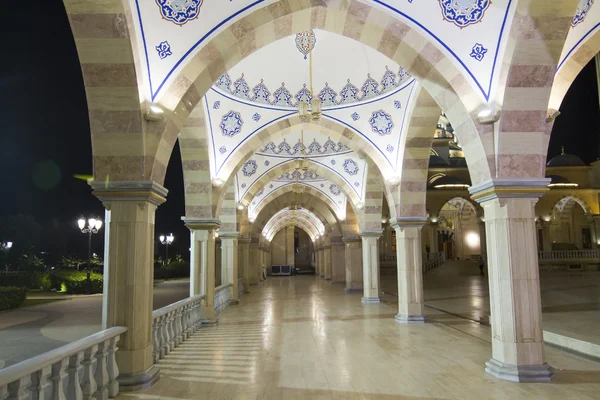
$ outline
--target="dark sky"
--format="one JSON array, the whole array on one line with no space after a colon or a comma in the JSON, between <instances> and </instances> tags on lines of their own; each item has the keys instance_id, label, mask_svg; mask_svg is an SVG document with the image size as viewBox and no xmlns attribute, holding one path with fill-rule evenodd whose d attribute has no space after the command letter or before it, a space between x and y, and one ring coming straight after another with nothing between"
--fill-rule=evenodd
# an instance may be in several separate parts
<instances>
[{"instance_id":1,"label":"dark sky","mask_svg":"<svg viewBox=\"0 0 600 400\"><path fill-rule=\"evenodd\" d=\"M0 201L0 215L19 213L32 214L41 225L53 218L59 218L64 227L75 229L75 220L81 215L103 215L103 209L99 201L92 196L90 189L85 181L74 178L74 174L91 175L92 171L89 125L85 95L76 49L62 2L58 0L35 0L28 2L14 1L4 8L1 27L3 47L0 65L0 163L3 195ZM578 155L588 162L597 160L599 152L599 108L594 66L592 62L582 72L569 91L561 109L562 114L556 121L550 144L549 156L559 155L561 146L565 145L567 152ZM167 203L159 207L156 218L157 234L172 232L176 235L176 247L183 254L187 253L189 238L180 218L184 214L183 181L179 150L177 145L168 167L165 185L170 191Z\"/></svg>"}]
</instances>

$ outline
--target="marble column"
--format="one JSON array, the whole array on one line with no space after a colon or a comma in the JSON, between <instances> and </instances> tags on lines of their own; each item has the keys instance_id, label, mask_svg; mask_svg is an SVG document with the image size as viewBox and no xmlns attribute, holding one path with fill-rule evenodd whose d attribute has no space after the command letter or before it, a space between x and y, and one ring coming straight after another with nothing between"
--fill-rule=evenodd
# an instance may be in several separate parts
<instances>
[{"instance_id":1,"label":"marble column","mask_svg":"<svg viewBox=\"0 0 600 400\"><path fill-rule=\"evenodd\" d=\"M436 218L436 222L429 221L429 229L430 251L430 257L435 255L440 251L438 248L438 232L439 223L437 219Z\"/></svg>"},{"instance_id":2,"label":"marble column","mask_svg":"<svg viewBox=\"0 0 600 400\"><path fill-rule=\"evenodd\" d=\"M231 303L239 303L238 288L238 244L239 232L220 232L222 256L221 258L222 266L222 284L231 284L232 286Z\"/></svg>"},{"instance_id":3,"label":"marble column","mask_svg":"<svg viewBox=\"0 0 600 400\"><path fill-rule=\"evenodd\" d=\"M355 238L347 237L349 238L342 238L345 245L345 280L346 284L345 291L349 292L352 291L362 291L363 287L363 268L362 247L362 243L361 239L357 237Z\"/></svg>"},{"instance_id":4,"label":"marble column","mask_svg":"<svg viewBox=\"0 0 600 400\"><path fill-rule=\"evenodd\" d=\"M544 349L538 260L534 205L547 189L550 179L539 179L496 179L471 187L472 198L480 203L484 209L486 224L492 336L492 359L486 363L486 371L492 375L501 379L520 382L548 382L554 377L553 368L544 362Z\"/></svg>"},{"instance_id":5,"label":"marble column","mask_svg":"<svg viewBox=\"0 0 600 400\"><path fill-rule=\"evenodd\" d=\"M249 293L250 291L249 287L250 275L249 271L250 255L250 238L242 238L238 240L239 256L238 262L240 275L243 279L244 285L244 293Z\"/></svg>"},{"instance_id":6,"label":"marble column","mask_svg":"<svg viewBox=\"0 0 600 400\"><path fill-rule=\"evenodd\" d=\"M378 241L383 231L379 230L377 231L364 231L360 233L362 244L363 276L363 296L361 300L364 303L381 303L380 292L380 264L378 249Z\"/></svg>"},{"instance_id":7,"label":"marble column","mask_svg":"<svg viewBox=\"0 0 600 400\"><path fill-rule=\"evenodd\" d=\"M324 274L324 278L327 280L332 280L332 270L331 249L331 245L325 245L323 248L323 257L325 273Z\"/></svg>"},{"instance_id":8,"label":"marble column","mask_svg":"<svg viewBox=\"0 0 600 400\"><path fill-rule=\"evenodd\" d=\"M190 295L204 295L205 297L201 310L201 314L205 324L215 324L214 315L215 269L215 233L221 223L215 219L205 219L185 218L181 218L191 233L190 281Z\"/></svg>"},{"instance_id":9,"label":"marble column","mask_svg":"<svg viewBox=\"0 0 600 400\"><path fill-rule=\"evenodd\" d=\"M316 276L321 276L321 251L320 247L316 247L315 250L315 272ZM321 245L316 245L319 246Z\"/></svg>"},{"instance_id":10,"label":"marble column","mask_svg":"<svg viewBox=\"0 0 600 400\"><path fill-rule=\"evenodd\" d=\"M249 285L257 285L259 281L259 265L260 261L259 256L259 243L252 243L252 241L249 245Z\"/></svg>"},{"instance_id":11,"label":"marble column","mask_svg":"<svg viewBox=\"0 0 600 400\"><path fill-rule=\"evenodd\" d=\"M398 313L395 317L396 321L403 323L422 323L426 321L423 312L423 287L422 274L423 264L421 248L421 232L422 226L427 222L427 217L409 217L393 219L390 222L396 231L397 268L398 290Z\"/></svg>"},{"instance_id":12,"label":"marble column","mask_svg":"<svg viewBox=\"0 0 600 400\"><path fill-rule=\"evenodd\" d=\"M331 248L331 257L332 279L332 283L345 283L345 253L344 244L341 238L332 239Z\"/></svg>"},{"instance_id":13,"label":"marble column","mask_svg":"<svg viewBox=\"0 0 600 400\"><path fill-rule=\"evenodd\" d=\"M480 241L480 253L485 262L487 263L487 251L486 238L485 221L482 221L478 216L478 223L477 221L478 226Z\"/></svg>"},{"instance_id":14,"label":"marble column","mask_svg":"<svg viewBox=\"0 0 600 400\"><path fill-rule=\"evenodd\" d=\"M166 200L167 190L157 183L150 181L124 182L104 182L92 181L91 185L95 196L100 199L110 215L104 228L108 231L107 252L104 269L103 316L103 329L119 326L129 328L121 337L116 357L120 371L119 382L121 391L137 390L151 386L159 377L159 369L154 367L152 333L154 241L155 235L155 209Z\"/></svg>"},{"instance_id":15,"label":"marble column","mask_svg":"<svg viewBox=\"0 0 600 400\"><path fill-rule=\"evenodd\" d=\"M600 215L595 214L597 215L592 215L592 218L590 222L591 229L591 233L592 249L596 249L599 247L600 243Z\"/></svg>"}]
</instances>

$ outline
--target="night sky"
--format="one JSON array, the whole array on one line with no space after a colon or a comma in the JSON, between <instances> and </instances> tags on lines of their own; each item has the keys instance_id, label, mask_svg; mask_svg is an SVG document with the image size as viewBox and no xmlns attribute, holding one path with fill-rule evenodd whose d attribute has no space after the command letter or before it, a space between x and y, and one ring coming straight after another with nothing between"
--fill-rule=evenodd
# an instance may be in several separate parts
<instances>
[{"instance_id":1,"label":"night sky","mask_svg":"<svg viewBox=\"0 0 600 400\"><path fill-rule=\"evenodd\" d=\"M70 229L77 233L75 221L81 215L103 215L103 208L85 181L72 177L77 174L92 175L91 146L88 115L82 77L75 45L61 0L35 0L31 2L11 2L11 7L3 7L2 29L3 47L0 68L0 166L2 173L2 196L0 202L0 215L20 213L33 215L42 226L52 220L59 221L65 230ZM567 152L578 155L586 162L596 161L600 153L599 126L599 107L594 62L582 71L565 98L552 134L548 156L552 157L560 153L561 146L565 146ZM177 144L168 167L165 185L169 191L167 203L159 207L156 217L157 234L173 232L176 237L175 249L186 255L189 242L188 234L180 219L184 213L183 180L179 149ZM72 246L85 246L84 236L73 236ZM101 240L97 240L95 251L101 251Z\"/></svg>"}]
</instances>

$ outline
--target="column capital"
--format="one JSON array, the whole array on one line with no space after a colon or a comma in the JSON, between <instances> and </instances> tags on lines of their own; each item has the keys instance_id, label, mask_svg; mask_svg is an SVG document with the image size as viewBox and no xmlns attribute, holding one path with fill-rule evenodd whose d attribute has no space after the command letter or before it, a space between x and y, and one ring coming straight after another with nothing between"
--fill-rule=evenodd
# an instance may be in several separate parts
<instances>
[{"instance_id":1,"label":"column capital","mask_svg":"<svg viewBox=\"0 0 600 400\"><path fill-rule=\"evenodd\" d=\"M147 201L158 206L165 202L168 190L161 185L154 181L149 180L147 181L88 181L93 190L92 194L103 202L118 201Z\"/></svg>"},{"instance_id":2,"label":"column capital","mask_svg":"<svg viewBox=\"0 0 600 400\"><path fill-rule=\"evenodd\" d=\"M238 232L218 232L220 237L223 239L238 239L240 235L240 233Z\"/></svg>"},{"instance_id":3,"label":"column capital","mask_svg":"<svg viewBox=\"0 0 600 400\"><path fill-rule=\"evenodd\" d=\"M395 229L399 228L412 227L420 228L427 223L428 217L426 216L416 216L412 217L400 217L394 218L389 221L391 226Z\"/></svg>"},{"instance_id":4,"label":"column capital","mask_svg":"<svg viewBox=\"0 0 600 400\"><path fill-rule=\"evenodd\" d=\"M500 198L538 198L548 191L549 178L525 178L521 179L499 178L495 178L470 187L469 190L471 198L479 203L483 203L492 200Z\"/></svg>"},{"instance_id":5,"label":"column capital","mask_svg":"<svg viewBox=\"0 0 600 400\"><path fill-rule=\"evenodd\" d=\"M378 238L382 235L383 231L382 229L378 230L366 230L359 232L359 235L361 238L374 237Z\"/></svg>"},{"instance_id":6,"label":"column capital","mask_svg":"<svg viewBox=\"0 0 600 400\"><path fill-rule=\"evenodd\" d=\"M202 219L181 217L181 218L185 225L188 229L193 230L216 230L220 225L220 221L216 219L210 218Z\"/></svg>"}]
</instances>

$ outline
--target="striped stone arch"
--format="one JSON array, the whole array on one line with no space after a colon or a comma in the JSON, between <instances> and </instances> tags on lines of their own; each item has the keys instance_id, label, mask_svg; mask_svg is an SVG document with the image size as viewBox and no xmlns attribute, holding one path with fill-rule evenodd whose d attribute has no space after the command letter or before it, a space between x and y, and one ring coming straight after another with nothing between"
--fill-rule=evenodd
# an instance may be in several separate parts
<instances>
[{"instance_id":1,"label":"striped stone arch","mask_svg":"<svg viewBox=\"0 0 600 400\"><path fill-rule=\"evenodd\" d=\"M401 161L399 185L391 185L386 182L385 192L388 205L390 218L423 217L427 215L426 208L427 178L429 161L434 137L433 134L440 116L441 110L436 102L423 88L419 88L412 101L408 113L410 117L408 127L401 137L401 146L402 152L399 157Z\"/></svg>"},{"instance_id":2,"label":"striped stone arch","mask_svg":"<svg viewBox=\"0 0 600 400\"><path fill-rule=\"evenodd\" d=\"M348 203L346 213L346 217L345 221L341 223L342 227L343 238L350 239L358 239L359 237L360 228L358 222L358 220L351 206Z\"/></svg>"},{"instance_id":3,"label":"striped stone arch","mask_svg":"<svg viewBox=\"0 0 600 400\"><path fill-rule=\"evenodd\" d=\"M561 51L578 4L578 0L554 0L551 7L546 0L518 0L515 16L511 22L507 44L500 70L498 88L496 96L496 106L502 113L499 122L499 132L496 139L496 150L488 153L489 165L495 178L523 178L544 177L548 144L553 123L552 112L549 108L550 96ZM491 126L482 126L480 138L485 143L490 143L489 149L494 149L494 132ZM472 177L473 185L477 184L479 179Z\"/></svg>"},{"instance_id":4,"label":"striped stone arch","mask_svg":"<svg viewBox=\"0 0 600 400\"><path fill-rule=\"evenodd\" d=\"M600 50L600 29L596 31L584 39L582 43L571 53L566 56L555 75L552 87L549 104L549 109L559 110L563 100L568 90L581 71L594 57Z\"/></svg>"},{"instance_id":5,"label":"striped stone arch","mask_svg":"<svg viewBox=\"0 0 600 400\"><path fill-rule=\"evenodd\" d=\"M325 116L318 121L311 121L307 123L302 122L297 115L293 115L270 124L260 131L255 133L237 148L230 156L227 161L221 168L221 172L218 178L225 180L240 169L249 158L257 151L263 148L270 142L275 141L279 138L291 132L303 129L310 131L322 133L330 138L333 142L341 142L353 150L360 151L373 159L376 165L384 172L390 173L389 168L389 164L375 147L367 140L356 131L347 127L336 121L329 119Z\"/></svg>"},{"instance_id":6,"label":"striped stone arch","mask_svg":"<svg viewBox=\"0 0 600 400\"><path fill-rule=\"evenodd\" d=\"M455 191L450 191L447 196L444 197L434 204L431 205L430 211L432 216L438 217L440 213L442 208L447 204L452 201L457 201L463 203L463 206L470 206L477 216L483 216L483 210L479 204L472 200L466 192L464 195L457 195Z\"/></svg>"},{"instance_id":7,"label":"striped stone arch","mask_svg":"<svg viewBox=\"0 0 600 400\"><path fill-rule=\"evenodd\" d=\"M234 184L229 184L222 192L222 198L215 211L216 218L220 220L220 232L239 232L239 228L237 218L237 206L235 188Z\"/></svg>"},{"instance_id":8,"label":"striped stone arch","mask_svg":"<svg viewBox=\"0 0 600 400\"><path fill-rule=\"evenodd\" d=\"M331 207L332 205L330 200L319 192L314 190L307 190L311 187L306 187L304 194L298 200L298 204L302 207L310 211L318 217L325 226L328 233L331 232L334 236L338 236L342 234L342 230L340 226L340 222ZM293 199L293 193L291 187L284 187L273 192L268 196L269 202L265 201L263 206L259 207L257 216L252 226L252 231L254 234L258 228L260 232L270 217L280 210L290 205Z\"/></svg>"},{"instance_id":9,"label":"striped stone arch","mask_svg":"<svg viewBox=\"0 0 600 400\"><path fill-rule=\"evenodd\" d=\"M384 190L385 186L384 179L378 169L370 159L366 158L367 166L367 180L364 205L362 208L358 207L354 210L360 230L365 231L381 230L382 219L383 211L382 212L383 204Z\"/></svg>"},{"instance_id":10,"label":"striped stone arch","mask_svg":"<svg viewBox=\"0 0 600 400\"><path fill-rule=\"evenodd\" d=\"M272 233L271 239L267 236L267 240L272 240L276 233L283 227L291 225L302 227L311 237L313 241L317 240L320 236L325 234L324 229L320 229L320 225L323 225L321 221L311 212L303 213L305 212L295 212L287 210L278 214L272 215L262 229L263 235Z\"/></svg>"},{"instance_id":11,"label":"striped stone arch","mask_svg":"<svg viewBox=\"0 0 600 400\"><path fill-rule=\"evenodd\" d=\"M368 4L355 0L340 0L313 3L302 0L284 0L266 5L231 23L201 48L185 65L166 90L159 104L166 112L162 122L148 122L142 117L150 104L139 94L144 74L140 70L141 64L132 48L138 48L133 33L132 12L129 2L97 2L93 0L64 0L77 46L85 84L91 123L95 179L144 180L151 179L162 184L172 147L187 117L213 83L230 68L256 50L272 42L302 30L316 28L339 34L367 45L392 59L418 79L464 136L461 141L468 144L465 153L470 167L478 169L474 181L489 179L492 175L486 157L485 142L479 139L480 134L470 115L484 102L481 94L472 89L465 74L456 67L444 48L424 35L410 23Z\"/></svg>"},{"instance_id":12,"label":"striped stone arch","mask_svg":"<svg viewBox=\"0 0 600 400\"><path fill-rule=\"evenodd\" d=\"M328 168L313 162L310 158L306 160L308 167L308 172L315 173L339 186L353 206L356 207L363 202L354 191L349 183L342 178L337 174L328 169ZM294 161L282 164L270 170L256 181L249 189L242 200L243 202L248 203L254 198L257 192L270 182L275 179L286 173L294 172L296 164Z\"/></svg>"},{"instance_id":13,"label":"striped stone arch","mask_svg":"<svg viewBox=\"0 0 600 400\"><path fill-rule=\"evenodd\" d=\"M575 204L578 204L583 210L586 215L586 217L591 219L593 214L592 210L585 200L573 195L569 195L563 197L556 202L552 208L553 212L559 212L559 218L563 221L569 217L572 211Z\"/></svg>"}]
</instances>

